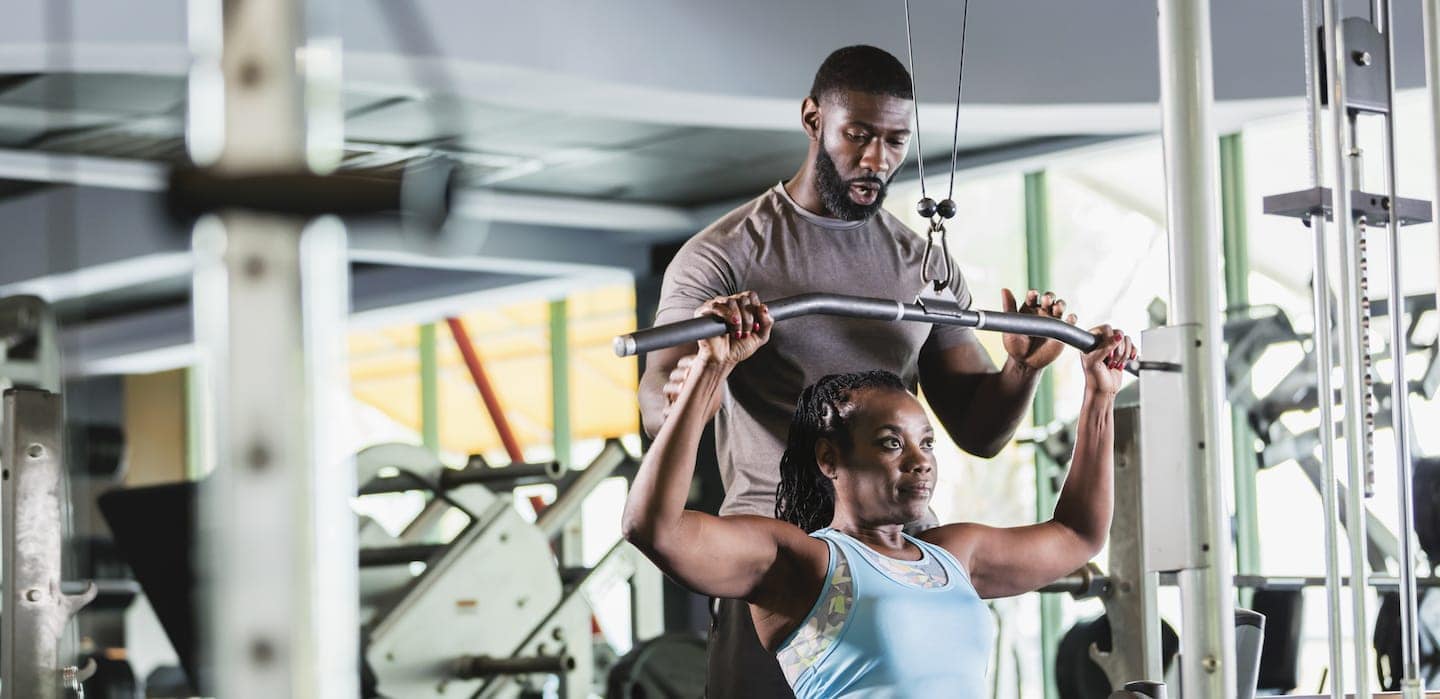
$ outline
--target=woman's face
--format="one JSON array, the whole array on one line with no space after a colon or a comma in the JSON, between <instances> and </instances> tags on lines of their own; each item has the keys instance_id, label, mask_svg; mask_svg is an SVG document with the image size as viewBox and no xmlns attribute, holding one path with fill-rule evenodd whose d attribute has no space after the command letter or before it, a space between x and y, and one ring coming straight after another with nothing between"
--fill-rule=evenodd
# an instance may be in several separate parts
<instances>
[{"instance_id":1,"label":"woman's face","mask_svg":"<svg viewBox=\"0 0 1440 699\"><path fill-rule=\"evenodd\" d=\"M923 517L934 491L935 465L933 452L934 432L925 412L916 398L907 392L885 389L867 389L851 397L854 407L849 420L852 448L844 450L824 439L817 448L817 462L835 484L838 511L842 503L859 522L870 524L910 523Z\"/></svg>"}]
</instances>

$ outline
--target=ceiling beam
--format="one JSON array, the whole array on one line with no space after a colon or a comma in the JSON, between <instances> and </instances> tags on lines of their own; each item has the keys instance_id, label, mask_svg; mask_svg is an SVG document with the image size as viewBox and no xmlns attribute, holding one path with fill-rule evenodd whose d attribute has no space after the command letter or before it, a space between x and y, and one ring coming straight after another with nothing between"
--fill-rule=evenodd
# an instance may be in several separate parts
<instances>
[{"instance_id":1,"label":"ceiling beam","mask_svg":"<svg viewBox=\"0 0 1440 699\"><path fill-rule=\"evenodd\" d=\"M460 218L483 221L656 234L693 232L697 230L695 216L685 208L654 204L610 201L572 197L526 194L470 189L457 192L452 213ZM163 192L169 169L161 163L91 156L58 154L0 148L0 179L147 192Z\"/></svg>"},{"instance_id":2,"label":"ceiling beam","mask_svg":"<svg viewBox=\"0 0 1440 699\"><path fill-rule=\"evenodd\" d=\"M454 213L462 217L480 220L621 231L635 233L660 234L693 233L702 226L692 211L685 208L653 204L478 190L457 193L453 207Z\"/></svg>"}]
</instances>

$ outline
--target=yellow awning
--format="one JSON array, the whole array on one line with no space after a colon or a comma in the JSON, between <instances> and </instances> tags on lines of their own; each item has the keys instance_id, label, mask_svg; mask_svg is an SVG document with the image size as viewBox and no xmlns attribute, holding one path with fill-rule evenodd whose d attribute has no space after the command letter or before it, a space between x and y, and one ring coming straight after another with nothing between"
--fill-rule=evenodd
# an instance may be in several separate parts
<instances>
[{"instance_id":1,"label":"yellow awning","mask_svg":"<svg viewBox=\"0 0 1440 699\"><path fill-rule=\"evenodd\" d=\"M612 337L636 329L634 288L627 284L590 290L569 298L570 411L573 440L615 437L638 432L637 360L616 358L611 348ZM548 299L468 312L461 316L521 447L553 444L553 427ZM421 432L419 327L407 325L353 333L349 337L350 376L354 397L416 432ZM441 449L461 453L492 453L503 447L448 328L442 322L437 326L438 394Z\"/></svg>"}]
</instances>

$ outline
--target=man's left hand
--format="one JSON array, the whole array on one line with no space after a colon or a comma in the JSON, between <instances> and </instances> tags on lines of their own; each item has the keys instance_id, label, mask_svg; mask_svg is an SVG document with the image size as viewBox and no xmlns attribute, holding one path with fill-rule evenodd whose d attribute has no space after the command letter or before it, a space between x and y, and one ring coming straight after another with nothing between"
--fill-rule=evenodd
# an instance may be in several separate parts
<instances>
[{"instance_id":1,"label":"man's left hand","mask_svg":"<svg viewBox=\"0 0 1440 699\"><path fill-rule=\"evenodd\" d=\"M1062 342L1045 338L1006 333L1003 337L1003 344L1010 357L1023 367L1035 371L1042 369L1058 358L1065 346ZM1002 290L1002 310L1061 319L1073 325L1077 319L1074 314L1065 315L1066 303L1048 291L1041 293L1035 290L1027 291L1024 303L1017 308L1016 298L1009 289Z\"/></svg>"}]
</instances>

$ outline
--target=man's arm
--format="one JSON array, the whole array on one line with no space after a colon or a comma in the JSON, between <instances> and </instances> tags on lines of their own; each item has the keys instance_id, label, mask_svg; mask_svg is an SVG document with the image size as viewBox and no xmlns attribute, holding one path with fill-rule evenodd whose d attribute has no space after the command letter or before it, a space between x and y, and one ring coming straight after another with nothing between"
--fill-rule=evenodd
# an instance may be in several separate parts
<instances>
[{"instance_id":1,"label":"man's arm","mask_svg":"<svg viewBox=\"0 0 1440 699\"><path fill-rule=\"evenodd\" d=\"M666 267L654 322L657 325L690 319L693 311L711 299L737 293L737 276L726 247L702 232L683 246ZM652 438L658 436L671 404L675 401L687 373L688 361L699 349L698 343L690 343L682 346L660 349L645 355L645 368L639 384L639 399L643 430Z\"/></svg>"},{"instance_id":2,"label":"man's arm","mask_svg":"<svg viewBox=\"0 0 1440 699\"><path fill-rule=\"evenodd\" d=\"M938 351L922 352L918 365L920 382L928 402L955 443L969 453L986 458L993 457L1009 442L1030 407L1042 370L1059 356L1065 345L1057 341L1006 333L1003 342L1008 355L1005 365L997 372L983 348L971 334L966 341ZM1008 289L1002 289L1002 310L1064 319L1073 325L1075 315L1065 316L1066 303L1049 292L1028 291L1024 303L1017 308L1016 300Z\"/></svg>"},{"instance_id":3,"label":"man's arm","mask_svg":"<svg viewBox=\"0 0 1440 699\"><path fill-rule=\"evenodd\" d=\"M694 344L655 350L646 355L644 372L639 383L639 403L642 419L642 425L647 435L653 438L657 436L675 399L688 371L688 366L696 351Z\"/></svg>"},{"instance_id":4,"label":"man's arm","mask_svg":"<svg viewBox=\"0 0 1440 699\"><path fill-rule=\"evenodd\" d=\"M997 371L982 346L976 342L962 344L943 350L921 354L919 362L919 378L927 401L950 436L960 448L973 455L989 458L999 453L1010 440L1030 408L1041 371L1024 366L1012 358L1007 359L1005 366Z\"/></svg>"}]
</instances>

